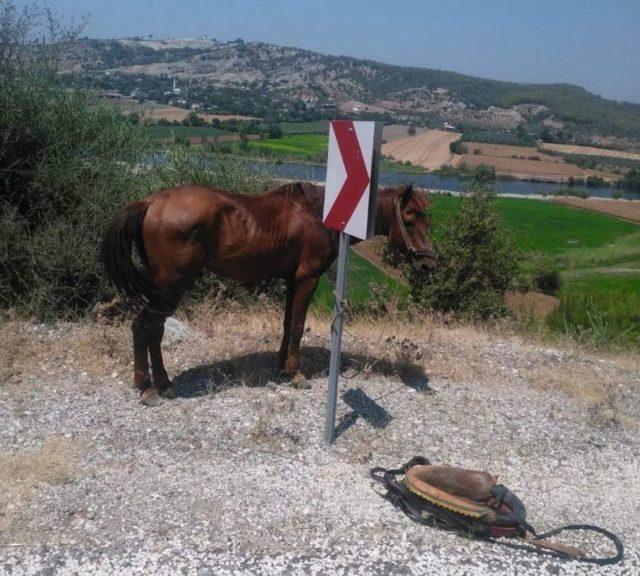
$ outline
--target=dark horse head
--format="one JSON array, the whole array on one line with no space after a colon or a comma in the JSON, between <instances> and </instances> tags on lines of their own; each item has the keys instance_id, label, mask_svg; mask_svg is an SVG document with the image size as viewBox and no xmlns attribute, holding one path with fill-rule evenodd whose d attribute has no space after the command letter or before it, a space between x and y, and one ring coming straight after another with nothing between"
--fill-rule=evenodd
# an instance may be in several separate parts
<instances>
[{"instance_id":1,"label":"dark horse head","mask_svg":"<svg viewBox=\"0 0 640 576\"><path fill-rule=\"evenodd\" d=\"M391 247L407 254L415 268L430 268L435 266L437 255L429 235L430 219L426 212L430 203L423 194L415 190L411 184L394 188L381 190L378 207L378 222L384 227Z\"/></svg>"}]
</instances>

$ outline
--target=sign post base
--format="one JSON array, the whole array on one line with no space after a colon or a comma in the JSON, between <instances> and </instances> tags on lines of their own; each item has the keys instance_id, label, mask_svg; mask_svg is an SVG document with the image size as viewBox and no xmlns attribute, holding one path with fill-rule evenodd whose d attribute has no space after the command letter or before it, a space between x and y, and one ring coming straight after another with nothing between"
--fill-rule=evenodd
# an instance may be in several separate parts
<instances>
[{"instance_id":1,"label":"sign post base","mask_svg":"<svg viewBox=\"0 0 640 576\"><path fill-rule=\"evenodd\" d=\"M344 232L340 232L334 312L331 328L331 351L330 360L325 428L325 442L327 446L332 445L335 434L335 422L338 387L338 380L340 372L341 344L343 325L343 306L346 298L348 253L350 241L349 235Z\"/></svg>"}]
</instances>

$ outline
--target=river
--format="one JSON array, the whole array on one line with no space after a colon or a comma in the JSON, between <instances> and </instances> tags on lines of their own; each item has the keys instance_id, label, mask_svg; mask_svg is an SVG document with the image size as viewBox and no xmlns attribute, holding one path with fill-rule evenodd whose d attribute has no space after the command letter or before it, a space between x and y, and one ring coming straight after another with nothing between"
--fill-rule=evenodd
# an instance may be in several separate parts
<instances>
[{"instance_id":1,"label":"river","mask_svg":"<svg viewBox=\"0 0 640 576\"><path fill-rule=\"evenodd\" d=\"M439 176L434 174L393 171L380 173L379 184L383 186L389 186L412 182L417 186L429 189L457 192L463 191L470 181L451 177ZM280 178L309 181L324 181L326 174L326 166L316 164L288 163L272 164L254 161L248 161L248 165L253 169L263 169ZM550 195L562 188L566 188L566 184L497 179L495 183L499 193L525 195ZM612 187L604 187L602 188L587 188L590 195L596 197L611 197L616 188ZM624 198L631 199L640 199L640 192L634 192L620 188Z\"/></svg>"}]
</instances>

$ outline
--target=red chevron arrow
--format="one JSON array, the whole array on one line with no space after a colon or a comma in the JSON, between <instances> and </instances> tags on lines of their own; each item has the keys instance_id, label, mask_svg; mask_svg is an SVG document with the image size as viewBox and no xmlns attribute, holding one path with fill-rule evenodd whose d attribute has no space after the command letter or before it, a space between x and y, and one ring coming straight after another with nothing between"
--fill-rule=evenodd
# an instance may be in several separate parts
<instances>
[{"instance_id":1,"label":"red chevron arrow","mask_svg":"<svg viewBox=\"0 0 640 576\"><path fill-rule=\"evenodd\" d=\"M346 121L332 121L331 123L345 168L347 176L335 200L324 221L326 226L339 230L344 230L370 182L370 177L365 164L353 122Z\"/></svg>"}]
</instances>

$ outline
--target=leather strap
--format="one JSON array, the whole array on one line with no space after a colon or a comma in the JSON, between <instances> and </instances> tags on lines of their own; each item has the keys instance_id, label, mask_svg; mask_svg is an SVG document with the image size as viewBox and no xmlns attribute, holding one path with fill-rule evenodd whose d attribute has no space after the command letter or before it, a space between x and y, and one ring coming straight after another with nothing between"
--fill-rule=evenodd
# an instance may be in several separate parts
<instances>
[{"instance_id":1,"label":"leather strap","mask_svg":"<svg viewBox=\"0 0 640 576\"><path fill-rule=\"evenodd\" d=\"M401 198L398 199L395 205L395 211L398 225L406 247L408 251L418 257L424 257L435 258L436 254L430 250L420 250L415 247L409 235L403 220L400 206Z\"/></svg>"}]
</instances>

